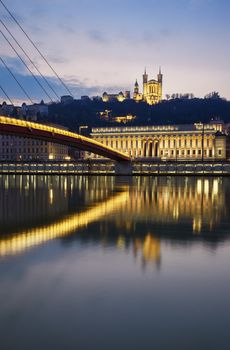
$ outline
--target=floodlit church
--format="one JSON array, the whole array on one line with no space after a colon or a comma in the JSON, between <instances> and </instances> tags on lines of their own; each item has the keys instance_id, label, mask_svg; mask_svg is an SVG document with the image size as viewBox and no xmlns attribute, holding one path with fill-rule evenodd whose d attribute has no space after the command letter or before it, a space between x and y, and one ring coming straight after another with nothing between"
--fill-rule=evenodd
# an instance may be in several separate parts
<instances>
[{"instance_id":1,"label":"floodlit church","mask_svg":"<svg viewBox=\"0 0 230 350\"><path fill-rule=\"evenodd\" d=\"M149 105L153 105L159 103L162 99L162 90L163 76L160 68L157 76L157 80L154 79L148 80L148 75L145 68L145 71L143 75L143 91L141 92L140 93L139 86L137 79L134 86L133 99L137 102L145 102L149 104ZM103 102L111 102L115 101L122 102L127 99L130 99L130 91L125 91L125 93L121 92L120 92L116 94L109 94L106 92L103 93L102 98Z\"/></svg>"},{"instance_id":2,"label":"floodlit church","mask_svg":"<svg viewBox=\"0 0 230 350\"><path fill-rule=\"evenodd\" d=\"M161 69L159 69L159 72L157 76L157 80L154 79L148 80L148 75L145 68L145 71L143 75L143 90L142 94L139 90L139 85L137 81L137 79L134 88L133 99L138 102L140 101L144 101L150 105L153 105L159 103L162 99L162 90L163 76L161 72Z\"/></svg>"}]
</instances>

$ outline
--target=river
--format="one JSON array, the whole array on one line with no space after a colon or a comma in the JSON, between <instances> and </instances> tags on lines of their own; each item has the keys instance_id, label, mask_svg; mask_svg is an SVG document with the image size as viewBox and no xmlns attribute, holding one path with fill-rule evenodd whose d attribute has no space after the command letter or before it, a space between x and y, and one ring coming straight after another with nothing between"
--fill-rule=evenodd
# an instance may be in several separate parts
<instances>
[{"instance_id":1,"label":"river","mask_svg":"<svg viewBox=\"0 0 230 350\"><path fill-rule=\"evenodd\" d=\"M0 336L1 350L74 349L84 350L93 349L103 350L194 349L229 350L230 338L230 308L229 304L230 286L230 179L226 177L173 177L51 176L1 175L0 180Z\"/></svg>"}]
</instances>

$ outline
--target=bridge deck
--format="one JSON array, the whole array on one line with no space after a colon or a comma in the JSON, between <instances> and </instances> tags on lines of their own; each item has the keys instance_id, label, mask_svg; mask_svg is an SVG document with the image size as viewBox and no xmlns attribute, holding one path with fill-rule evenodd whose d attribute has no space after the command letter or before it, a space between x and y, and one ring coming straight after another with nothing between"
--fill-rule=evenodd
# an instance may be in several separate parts
<instances>
[{"instance_id":1,"label":"bridge deck","mask_svg":"<svg viewBox=\"0 0 230 350\"><path fill-rule=\"evenodd\" d=\"M41 124L7 117L4 116L0 116L0 134L8 134L23 137L33 138L43 140L50 142L62 144L82 150L90 152L118 161L129 161L130 157L126 154L113 149L114 148L109 147L90 138L56 127Z\"/></svg>"}]
</instances>

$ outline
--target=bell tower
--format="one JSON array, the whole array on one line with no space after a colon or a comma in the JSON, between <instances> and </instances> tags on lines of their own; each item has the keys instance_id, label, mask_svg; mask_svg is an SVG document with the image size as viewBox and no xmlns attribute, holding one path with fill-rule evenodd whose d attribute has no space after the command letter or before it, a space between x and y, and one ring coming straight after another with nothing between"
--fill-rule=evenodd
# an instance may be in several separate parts
<instances>
[{"instance_id":1,"label":"bell tower","mask_svg":"<svg viewBox=\"0 0 230 350\"><path fill-rule=\"evenodd\" d=\"M143 75L143 96L144 100L146 99L147 95L147 89L148 79L148 75L146 71L146 67Z\"/></svg>"},{"instance_id":2,"label":"bell tower","mask_svg":"<svg viewBox=\"0 0 230 350\"><path fill-rule=\"evenodd\" d=\"M161 83L162 85L163 79L163 74L161 72L161 67L159 68L158 79L158 83Z\"/></svg>"},{"instance_id":3,"label":"bell tower","mask_svg":"<svg viewBox=\"0 0 230 350\"><path fill-rule=\"evenodd\" d=\"M158 81L158 102L162 100L162 88L163 80L163 76L161 72L161 66L159 69L158 77L157 75Z\"/></svg>"},{"instance_id":4,"label":"bell tower","mask_svg":"<svg viewBox=\"0 0 230 350\"><path fill-rule=\"evenodd\" d=\"M139 85L137 81L137 79L134 86L134 94L139 94Z\"/></svg>"}]
</instances>

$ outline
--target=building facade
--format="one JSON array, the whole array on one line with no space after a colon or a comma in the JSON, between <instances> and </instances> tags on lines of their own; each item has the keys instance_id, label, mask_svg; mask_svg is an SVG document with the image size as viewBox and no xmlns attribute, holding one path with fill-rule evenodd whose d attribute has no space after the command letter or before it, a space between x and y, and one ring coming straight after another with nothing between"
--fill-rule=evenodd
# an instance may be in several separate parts
<instances>
[{"instance_id":1,"label":"building facade","mask_svg":"<svg viewBox=\"0 0 230 350\"><path fill-rule=\"evenodd\" d=\"M145 71L143 75L143 90L142 94L139 90L139 85L137 81L138 80L136 80L134 88L133 99L137 102L144 101L150 105L153 105L159 103L162 99L162 92L163 76L160 69L158 74L157 76L157 80L154 79L148 80L148 75L145 68Z\"/></svg>"},{"instance_id":2,"label":"building facade","mask_svg":"<svg viewBox=\"0 0 230 350\"><path fill-rule=\"evenodd\" d=\"M102 101L105 102L113 102L115 101L122 102L127 99L130 99L130 91L126 91L123 93L122 91L117 94L109 94L106 92L103 93L102 97Z\"/></svg>"},{"instance_id":3,"label":"building facade","mask_svg":"<svg viewBox=\"0 0 230 350\"><path fill-rule=\"evenodd\" d=\"M93 139L117 150L128 154L134 159L143 158L165 160L223 160L227 158L227 136L224 132L224 127L222 123L212 123L206 124L198 123L187 125L144 126L126 127L115 127L93 128L91 135ZM92 158L96 155L90 155Z\"/></svg>"},{"instance_id":4,"label":"building facade","mask_svg":"<svg viewBox=\"0 0 230 350\"><path fill-rule=\"evenodd\" d=\"M0 135L0 161L31 161L35 160L38 161L44 161L55 160L60 161L68 159L68 147L64 145L60 145L55 143L27 138L20 137L8 135Z\"/></svg>"}]
</instances>

